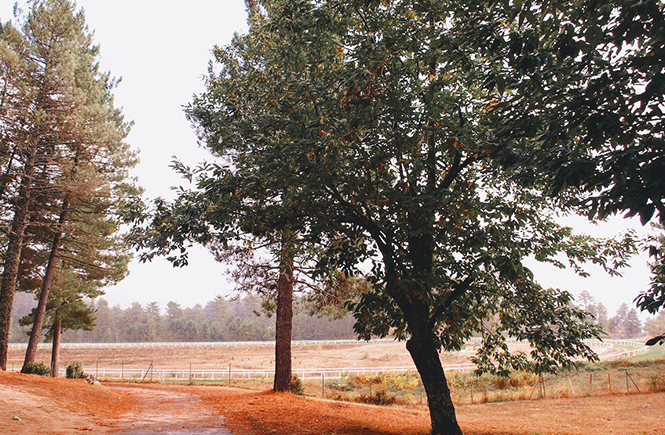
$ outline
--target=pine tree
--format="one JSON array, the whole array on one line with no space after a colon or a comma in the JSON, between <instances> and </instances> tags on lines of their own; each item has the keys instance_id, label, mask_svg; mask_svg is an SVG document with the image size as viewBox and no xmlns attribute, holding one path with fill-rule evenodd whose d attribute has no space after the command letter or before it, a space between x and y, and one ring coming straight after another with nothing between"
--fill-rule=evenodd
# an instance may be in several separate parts
<instances>
[{"instance_id":1,"label":"pine tree","mask_svg":"<svg viewBox=\"0 0 665 435\"><path fill-rule=\"evenodd\" d=\"M5 190L14 192L16 197L5 257L0 305L0 363L6 360L5 318L11 313L13 296L17 282L27 280L30 276L21 276L19 266L22 258L31 259L33 274L39 271L40 291L40 300L34 320L34 326L25 360L27 365L34 357L51 288L59 264L90 274L93 267L98 268L93 274L100 281L113 282L126 273L127 254L114 235L119 227L119 208L128 196L139 192L128 179L127 170L136 163L136 158L123 141L130 128L118 110L114 108L111 93L113 82L109 75L98 70L97 60L99 51L86 27L83 12L75 12L75 6L67 0L46 0L33 2L20 32L9 23L3 26L3 66L9 68L18 57L24 73L13 82L14 88L26 90L14 100L13 111L19 115L9 118L2 135L12 153L7 160ZM117 269L119 258L126 270ZM98 257L82 258L81 252ZM72 261L87 263L84 267Z\"/></svg>"}]
</instances>

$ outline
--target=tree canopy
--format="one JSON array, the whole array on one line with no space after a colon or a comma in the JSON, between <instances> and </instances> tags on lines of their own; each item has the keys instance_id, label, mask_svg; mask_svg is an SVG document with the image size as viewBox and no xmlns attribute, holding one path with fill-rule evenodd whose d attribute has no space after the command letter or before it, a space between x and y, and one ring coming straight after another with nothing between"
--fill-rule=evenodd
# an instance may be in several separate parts
<instances>
[{"instance_id":1,"label":"tree canopy","mask_svg":"<svg viewBox=\"0 0 665 435\"><path fill-rule=\"evenodd\" d=\"M503 372L516 367L550 372L572 364L576 356L596 357L582 341L601 332L585 322L586 313L573 307L569 292L542 288L524 262L530 258L583 272L583 262L592 261L615 274L634 251L631 235L622 240L595 240L556 224L556 214L588 210L579 206L592 203L591 214L607 214L621 207L649 219L663 199L649 193L633 205L634 193L617 183L623 170L656 184L662 181L651 172L616 165L623 146L630 161L653 150L660 125L637 114L635 129L605 131L599 111L613 119L629 118L639 101L635 75L622 74L615 90L603 77L610 67L618 73L661 37L640 30L649 43L632 50L633 34L621 26L652 29L647 13L623 18L630 5L619 2L482 2L393 0L259 1L248 35L238 35L229 46L216 48L205 92L197 97L187 110L203 143L221 157L214 175L201 189L217 185L228 200L241 199L256 215L254 231L275 231L295 220L310 243L321 245L317 262L321 273L339 268L349 274L368 274L373 285L353 307L360 337L393 335L405 339L428 395L433 434L460 434L437 350L456 350L477 331L485 337L476 359L481 369ZM531 343L532 353L511 355L505 343L506 334ZM629 35L625 52L613 50ZM647 118L655 108L645 96ZM646 10L658 19L662 6ZM271 192L280 204L266 200L265 192ZM596 93L603 83L613 91ZM619 91L627 98L613 102ZM203 202L214 209L214 201Z\"/></svg>"}]
</instances>

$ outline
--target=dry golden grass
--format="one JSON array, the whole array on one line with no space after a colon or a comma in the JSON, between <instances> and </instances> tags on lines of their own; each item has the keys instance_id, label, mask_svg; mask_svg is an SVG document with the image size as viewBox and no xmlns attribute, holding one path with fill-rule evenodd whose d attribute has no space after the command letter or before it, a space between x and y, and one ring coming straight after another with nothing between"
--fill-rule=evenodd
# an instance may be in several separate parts
<instances>
[{"instance_id":1,"label":"dry golden grass","mask_svg":"<svg viewBox=\"0 0 665 435\"><path fill-rule=\"evenodd\" d=\"M260 369L271 370L274 365L274 346L264 344L254 345L226 346L134 347L77 348L62 347L59 360L65 365L73 361L82 361L87 372L93 372L96 366L107 368L120 368L123 363L125 367L141 368L145 369L152 361L158 369L179 368L188 368L191 362L194 369L226 369L230 363L234 369ZM292 356L294 369L305 368L339 368L389 366L412 366L413 362L405 347L405 342L360 342L345 344L301 344L292 346ZM469 353L442 353L443 364L459 364L468 362ZM9 366L20 367L25 353L25 349L9 349ZM40 348L35 361L49 362L50 358L50 348Z\"/></svg>"}]
</instances>

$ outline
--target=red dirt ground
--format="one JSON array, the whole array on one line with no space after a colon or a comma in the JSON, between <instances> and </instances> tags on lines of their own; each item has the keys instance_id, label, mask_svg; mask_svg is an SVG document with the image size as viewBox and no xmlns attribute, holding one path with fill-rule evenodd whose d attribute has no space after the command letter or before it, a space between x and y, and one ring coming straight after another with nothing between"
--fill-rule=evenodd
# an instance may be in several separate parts
<instances>
[{"instance_id":1,"label":"red dirt ground","mask_svg":"<svg viewBox=\"0 0 665 435\"><path fill-rule=\"evenodd\" d=\"M306 398L287 394L261 393L224 387L147 384L107 384L95 386L76 381L6 373L0 373L0 434L69 434L82 432L94 434L123 433L153 433L164 430L166 422L184 422L177 434L198 433L196 425L215 421L220 425L224 424L218 414L224 415L227 427L236 435L288 434L293 435L329 434L333 435L426 435L429 431L429 420L426 412L401 408L390 408ZM456 409L460 423L466 435L604 435L608 434L643 435L665 434L662 422L662 411L665 407L665 393L636 395L621 395L460 406ZM155 410L154 404L169 397L182 404L179 416L171 416L174 407ZM196 414L191 421L182 416L182 408ZM138 421L145 428L138 431L131 430ZM150 412L160 417L156 418L143 414Z\"/></svg>"},{"instance_id":2,"label":"red dirt ground","mask_svg":"<svg viewBox=\"0 0 665 435\"><path fill-rule=\"evenodd\" d=\"M95 433L108 433L112 431L113 422L132 408L135 403L131 398L100 385L90 385L81 380L55 379L33 375L24 375L13 373L0 372L0 434L25 435L45 434L54 435L76 433L80 431Z\"/></svg>"}]
</instances>

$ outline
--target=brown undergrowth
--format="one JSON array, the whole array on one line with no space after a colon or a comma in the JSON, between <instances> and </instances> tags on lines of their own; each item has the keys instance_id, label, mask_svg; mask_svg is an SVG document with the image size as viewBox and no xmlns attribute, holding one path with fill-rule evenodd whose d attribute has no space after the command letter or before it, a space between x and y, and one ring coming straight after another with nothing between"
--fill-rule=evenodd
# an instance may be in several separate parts
<instances>
[{"instance_id":1,"label":"brown undergrowth","mask_svg":"<svg viewBox=\"0 0 665 435\"><path fill-rule=\"evenodd\" d=\"M273 433L299 435L319 434L350 435L362 434L421 435L429 434L429 418L426 411L338 402L267 392L258 393L225 388L197 387L203 389L199 394L226 416L230 427L239 435L260 435ZM521 402L457 406L458 421L466 435L601 435L611 434L660 435L665 433L660 422L662 410L665 405L665 393L635 395L620 395Z\"/></svg>"}]
</instances>

